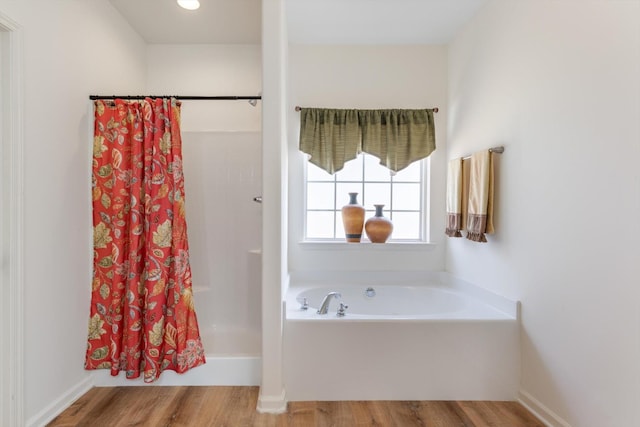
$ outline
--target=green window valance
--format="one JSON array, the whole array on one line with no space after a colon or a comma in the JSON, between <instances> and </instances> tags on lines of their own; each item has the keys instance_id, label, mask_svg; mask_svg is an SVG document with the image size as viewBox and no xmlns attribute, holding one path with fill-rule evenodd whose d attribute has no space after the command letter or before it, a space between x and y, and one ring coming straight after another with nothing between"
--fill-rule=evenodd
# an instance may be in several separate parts
<instances>
[{"instance_id":1,"label":"green window valance","mask_svg":"<svg viewBox=\"0 0 640 427\"><path fill-rule=\"evenodd\" d=\"M382 165L395 172L402 170L413 162L429 156L435 149L434 109L397 109L373 110L301 108L300 151L310 155L309 161L331 174L341 170L346 162L356 158L361 151L378 157Z\"/></svg>"}]
</instances>

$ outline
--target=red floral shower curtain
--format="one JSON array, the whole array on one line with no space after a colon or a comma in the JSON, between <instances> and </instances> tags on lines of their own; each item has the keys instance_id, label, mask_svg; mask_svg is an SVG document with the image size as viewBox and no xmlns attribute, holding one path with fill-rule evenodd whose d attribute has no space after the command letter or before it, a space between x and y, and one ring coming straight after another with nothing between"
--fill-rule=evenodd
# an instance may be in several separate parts
<instances>
[{"instance_id":1,"label":"red floral shower curtain","mask_svg":"<svg viewBox=\"0 0 640 427\"><path fill-rule=\"evenodd\" d=\"M176 99L148 98L141 101L95 101L95 123L92 170L94 243L94 264L87 352L85 362L85 369L110 369L113 376L124 370L127 378L138 378L142 372L145 382L153 382L166 369L181 373L204 363L205 359L194 309L185 216L180 127L180 104Z\"/></svg>"}]
</instances>

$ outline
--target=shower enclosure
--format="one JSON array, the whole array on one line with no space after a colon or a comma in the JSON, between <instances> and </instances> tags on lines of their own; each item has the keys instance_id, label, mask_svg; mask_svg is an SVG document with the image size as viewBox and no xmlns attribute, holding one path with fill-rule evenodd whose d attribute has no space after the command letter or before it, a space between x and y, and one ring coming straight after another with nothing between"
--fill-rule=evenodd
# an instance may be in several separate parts
<instances>
[{"instance_id":1,"label":"shower enclosure","mask_svg":"<svg viewBox=\"0 0 640 427\"><path fill-rule=\"evenodd\" d=\"M259 385L261 377L261 205L253 200L261 191L262 174L261 151L261 132L249 131L228 132L224 131L182 131L183 168L185 179L185 204L195 307L206 356L206 364L182 374L166 370L153 385ZM141 381L126 380L123 375L112 378L107 370L93 371L93 385L98 386L142 385Z\"/></svg>"},{"instance_id":2,"label":"shower enclosure","mask_svg":"<svg viewBox=\"0 0 640 427\"><path fill-rule=\"evenodd\" d=\"M202 337L207 355L260 355L260 320L261 316L260 291L261 206L252 199L261 192L261 141L259 132L184 132L183 137L183 147L187 219L195 303Z\"/></svg>"},{"instance_id":3,"label":"shower enclosure","mask_svg":"<svg viewBox=\"0 0 640 427\"><path fill-rule=\"evenodd\" d=\"M195 304L203 343L210 369L223 362L221 369L227 379L211 378L212 383L259 383L259 360L261 349L261 206L252 199L261 193L261 132L182 132L187 218ZM247 377L248 372L256 373L255 377Z\"/></svg>"}]
</instances>

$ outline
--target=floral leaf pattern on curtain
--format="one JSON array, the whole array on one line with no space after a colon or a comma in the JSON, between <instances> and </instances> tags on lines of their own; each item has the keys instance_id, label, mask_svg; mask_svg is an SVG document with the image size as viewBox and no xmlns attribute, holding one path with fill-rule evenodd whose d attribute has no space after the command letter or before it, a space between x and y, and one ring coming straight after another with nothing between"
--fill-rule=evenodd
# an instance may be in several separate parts
<instances>
[{"instance_id":1,"label":"floral leaf pattern on curtain","mask_svg":"<svg viewBox=\"0 0 640 427\"><path fill-rule=\"evenodd\" d=\"M87 351L85 361L85 369L110 369L113 376L124 370L127 378L136 378L143 374L144 382L153 382L165 369L182 373L205 362L193 301L185 215L180 128L180 104L174 99L147 99L140 101L96 101L92 170L92 186L94 241L94 263Z\"/></svg>"}]
</instances>

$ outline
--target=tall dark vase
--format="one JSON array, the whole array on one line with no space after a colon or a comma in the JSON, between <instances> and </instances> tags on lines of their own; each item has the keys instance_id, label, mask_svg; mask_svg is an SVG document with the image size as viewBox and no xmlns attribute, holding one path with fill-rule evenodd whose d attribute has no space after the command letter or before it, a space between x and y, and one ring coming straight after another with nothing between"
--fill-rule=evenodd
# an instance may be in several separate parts
<instances>
[{"instance_id":1,"label":"tall dark vase","mask_svg":"<svg viewBox=\"0 0 640 427\"><path fill-rule=\"evenodd\" d=\"M365 224L365 229L367 236L372 243L385 243L393 231L393 225L391 221L383 216L382 210L385 205L374 205L376 210L375 215L367 220Z\"/></svg>"},{"instance_id":2,"label":"tall dark vase","mask_svg":"<svg viewBox=\"0 0 640 427\"><path fill-rule=\"evenodd\" d=\"M365 210L357 201L357 197L358 193L349 193L350 200L348 204L342 207L341 211L342 213L342 218L345 232L346 242L360 242L361 240L364 221Z\"/></svg>"}]
</instances>

